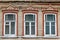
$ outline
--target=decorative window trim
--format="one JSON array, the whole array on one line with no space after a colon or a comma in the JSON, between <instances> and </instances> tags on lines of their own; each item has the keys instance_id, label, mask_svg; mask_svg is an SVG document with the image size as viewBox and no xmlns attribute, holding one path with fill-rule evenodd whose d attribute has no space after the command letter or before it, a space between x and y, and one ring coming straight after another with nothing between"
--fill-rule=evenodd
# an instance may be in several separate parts
<instances>
[{"instance_id":1,"label":"decorative window trim","mask_svg":"<svg viewBox=\"0 0 60 40\"><path fill-rule=\"evenodd\" d=\"M15 36L16 36L16 19L15 22L15 34L13 34L9 35L10 33L8 34L6 35L5 32L5 24L6 26L5 21L5 15L10 14L16 15L14 16L16 17L18 16L14 13L5 13L4 16L4 36L9 36L8 35L10 36L8 37L12 36L10 37ZM10 30L12 29L10 28L9 28ZM9 23L11 23L10 21ZM10 26L10 25L9 24L9 26Z\"/></svg>"},{"instance_id":2,"label":"decorative window trim","mask_svg":"<svg viewBox=\"0 0 60 40\"><path fill-rule=\"evenodd\" d=\"M36 36L36 14L33 13L26 13L24 14L24 21L25 21L25 15L28 15L28 14L35 15L35 35L31 35L31 31L30 31L30 35L27 35L25 34L25 25L24 25L24 34L25 36ZM31 30L31 27L28 28ZM29 23L31 23L30 21ZM30 25L31 26L31 24ZM25 23L24 23L25 24Z\"/></svg>"},{"instance_id":3,"label":"decorative window trim","mask_svg":"<svg viewBox=\"0 0 60 40\"><path fill-rule=\"evenodd\" d=\"M43 25L42 30L43 31L42 34L44 36L45 36L44 33L44 14L48 14L51 13L56 14L56 36L58 36L58 10L56 8L50 7L52 9L46 8L42 8L42 14L43 12L42 21L43 19L42 24L43 24L42 27Z\"/></svg>"},{"instance_id":4,"label":"decorative window trim","mask_svg":"<svg viewBox=\"0 0 60 40\"><path fill-rule=\"evenodd\" d=\"M7 12L7 14L11 13L14 13L16 16L16 31L15 29L16 33L16 36L18 36L18 10L2 10L3 14L2 15L2 36L5 36L4 31L4 16ZM11 37L16 37L14 36L8 36Z\"/></svg>"},{"instance_id":5,"label":"decorative window trim","mask_svg":"<svg viewBox=\"0 0 60 40\"><path fill-rule=\"evenodd\" d=\"M31 13L36 14L36 20L37 18L36 23L36 37L38 34L38 11L36 10L22 10L23 14L22 17L23 15L22 24L23 24L22 27L22 35L25 36L24 31L24 17L25 13L29 13L27 14Z\"/></svg>"},{"instance_id":6,"label":"decorative window trim","mask_svg":"<svg viewBox=\"0 0 60 40\"><path fill-rule=\"evenodd\" d=\"M44 14L44 35L47 36L56 36L56 14L52 13L48 13L46 14ZM50 31L50 34L48 35L46 35L46 33L45 29L46 31L45 26L45 15L49 15L48 14L55 15L55 34L53 34L55 35L51 34L51 26L49 27ZM51 24L50 23L52 22L49 22L50 26Z\"/></svg>"}]
</instances>

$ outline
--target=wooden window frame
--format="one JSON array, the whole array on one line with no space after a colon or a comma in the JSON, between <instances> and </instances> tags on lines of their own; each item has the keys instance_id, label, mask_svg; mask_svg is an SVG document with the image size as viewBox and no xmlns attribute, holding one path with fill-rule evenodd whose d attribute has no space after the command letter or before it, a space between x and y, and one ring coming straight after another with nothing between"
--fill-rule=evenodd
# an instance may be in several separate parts
<instances>
[{"instance_id":1,"label":"wooden window frame","mask_svg":"<svg viewBox=\"0 0 60 40\"><path fill-rule=\"evenodd\" d=\"M44 15L44 35L47 36L56 36L56 14L52 13L47 13L45 14ZM55 15L55 34L54 35L52 34L51 33L51 22L49 22L50 28L49 26L50 31L50 34L47 35L45 29L46 31L45 26L45 15L50 15L48 14Z\"/></svg>"},{"instance_id":2,"label":"wooden window frame","mask_svg":"<svg viewBox=\"0 0 60 40\"><path fill-rule=\"evenodd\" d=\"M15 19L16 17L18 16L14 13L5 13L4 16L4 36L16 36L16 19L15 20L15 32L14 34L11 34L10 30L11 32L11 27L10 29L11 25L10 23L13 22L14 22L14 20L12 21L7 21L9 22L9 34L5 34L5 27L6 23L5 19L5 15L10 14L11 14L15 15Z\"/></svg>"},{"instance_id":3,"label":"wooden window frame","mask_svg":"<svg viewBox=\"0 0 60 40\"><path fill-rule=\"evenodd\" d=\"M24 16L24 35L27 36L36 36L36 14L32 13L25 13ZM30 30L29 35L26 35L25 32L25 15L30 15L28 14L35 15L35 35L32 35L31 32L31 23L32 22L28 21L30 26L29 27Z\"/></svg>"},{"instance_id":4,"label":"wooden window frame","mask_svg":"<svg viewBox=\"0 0 60 40\"><path fill-rule=\"evenodd\" d=\"M22 36L25 36L24 31L24 17L25 13L29 13L27 14L31 13L36 14L36 35L35 36L39 35L38 34L38 10L22 10L23 13L22 18L23 16L22 23Z\"/></svg>"},{"instance_id":5,"label":"wooden window frame","mask_svg":"<svg viewBox=\"0 0 60 40\"><path fill-rule=\"evenodd\" d=\"M2 17L2 36L5 36L4 31L4 15L7 13L12 13L16 14L16 34L17 35L13 36L12 35L8 37L13 37L18 36L18 10L2 10L2 14L3 12Z\"/></svg>"},{"instance_id":6,"label":"wooden window frame","mask_svg":"<svg viewBox=\"0 0 60 40\"><path fill-rule=\"evenodd\" d=\"M43 13L42 18L42 25L43 23L42 27L43 25L42 30L42 35L45 36L44 31L44 14L48 14L51 13L56 14L56 36L58 36L58 10L45 10L47 9L44 10L43 8L42 13Z\"/></svg>"}]
</instances>

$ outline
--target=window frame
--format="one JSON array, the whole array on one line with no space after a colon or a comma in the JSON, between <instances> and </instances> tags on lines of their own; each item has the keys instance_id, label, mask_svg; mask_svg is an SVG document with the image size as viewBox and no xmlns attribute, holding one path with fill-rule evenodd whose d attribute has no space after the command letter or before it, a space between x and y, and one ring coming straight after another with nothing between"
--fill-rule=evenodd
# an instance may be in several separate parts
<instances>
[{"instance_id":1,"label":"window frame","mask_svg":"<svg viewBox=\"0 0 60 40\"><path fill-rule=\"evenodd\" d=\"M14 12L8 12L4 13L3 17L4 15L4 36L8 37L6 36L10 37L14 37L17 36L17 14ZM5 15L8 15L6 14L11 14L15 15L15 34L8 35L10 34L6 35L5 32L5 22L6 24L5 19ZM11 23L11 22L10 21L10 23Z\"/></svg>"},{"instance_id":2,"label":"window frame","mask_svg":"<svg viewBox=\"0 0 60 40\"><path fill-rule=\"evenodd\" d=\"M57 19L56 21L57 17L56 19L57 14L53 13L48 13L44 14L44 36L55 36L57 35L57 26L56 28L57 25L57 21L56 23ZM45 27L45 23L46 23L45 19L45 15L49 15L50 14L55 15L55 34L53 35L51 33L51 22L49 22L50 26L50 33L51 34L47 35L45 29L46 31Z\"/></svg>"},{"instance_id":3,"label":"window frame","mask_svg":"<svg viewBox=\"0 0 60 40\"><path fill-rule=\"evenodd\" d=\"M37 24L36 26L36 21L37 15L34 13L25 13L24 16L24 36L36 36L36 32L37 34L36 30L38 30L36 28ZM25 32L25 15L29 15L27 14L35 15L35 35L31 35L31 22L29 22L30 24L29 23L30 27L29 26L30 29L30 35L26 35Z\"/></svg>"}]
</instances>

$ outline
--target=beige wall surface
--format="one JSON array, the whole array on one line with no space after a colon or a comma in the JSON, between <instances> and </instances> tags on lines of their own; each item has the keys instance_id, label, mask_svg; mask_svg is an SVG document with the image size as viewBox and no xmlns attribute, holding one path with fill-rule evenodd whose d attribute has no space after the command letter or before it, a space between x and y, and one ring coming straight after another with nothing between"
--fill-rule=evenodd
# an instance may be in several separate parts
<instances>
[{"instance_id":1,"label":"beige wall surface","mask_svg":"<svg viewBox=\"0 0 60 40\"><path fill-rule=\"evenodd\" d=\"M2 10L0 10L0 36L2 36Z\"/></svg>"},{"instance_id":2,"label":"beige wall surface","mask_svg":"<svg viewBox=\"0 0 60 40\"><path fill-rule=\"evenodd\" d=\"M18 35L21 36L22 36L22 17L23 19L22 14L22 10L19 10L18 15Z\"/></svg>"}]
</instances>

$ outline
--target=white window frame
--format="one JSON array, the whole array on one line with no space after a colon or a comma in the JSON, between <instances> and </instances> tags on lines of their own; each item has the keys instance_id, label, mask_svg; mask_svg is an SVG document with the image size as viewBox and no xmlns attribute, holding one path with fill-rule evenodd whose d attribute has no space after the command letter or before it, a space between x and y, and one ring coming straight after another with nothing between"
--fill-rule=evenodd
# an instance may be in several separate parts
<instances>
[{"instance_id":1,"label":"white window frame","mask_svg":"<svg viewBox=\"0 0 60 40\"><path fill-rule=\"evenodd\" d=\"M4 16L4 36L8 37L6 36L11 37L15 37L16 35L16 26L17 24L16 23L17 17L16 13L5 13ZM10 34L5 34L5 24L6 26L5 22L6 23L5 19L5 15L8 15L6 14L11 14L15 15L15 21L6 21L9 22L9 27L10 25L11 27L11 22L15 22L15 34L11 34L11 32L8 33ZM11 29L10 27L8 28Z\"/></svg>"},{"instance_id":2,"label":"white window frame","mask_svg":"<svg viewBox=\"0 0 60 40\"><path fill-rule=\"evenodd\" d=\"M45 14L44 15L44 36L56 36L57 34L57 32L56 29L57 31L56 26L56 14L51 13L47 13ZM50 27L50 34L47 35L45 31L46 30L45 27L45 15L47 15L50 14L55 15L55 34L53 34L55 35L51 34L51 22L49 23Z\"/></svg>"},{"instance_id":3,"label":"white window frame","mask_svg":"<svg viewBox=\"0 0 60 40\"><path fill-rule=\"evenodd\" d=\"M37 28L36 23L36 17L37 19L36 14L32 13L25 13L24 16L24 36L36 36L37 32L36 33L36 29L37 31L36 26ZM35 15L35 35L31 35L31 27L30 28L30 35L26 35L25 32L25 15L27 15L30 14ZM31 25L31 21L29 25L32 26Z\"/></svg>"}]
</instances>

